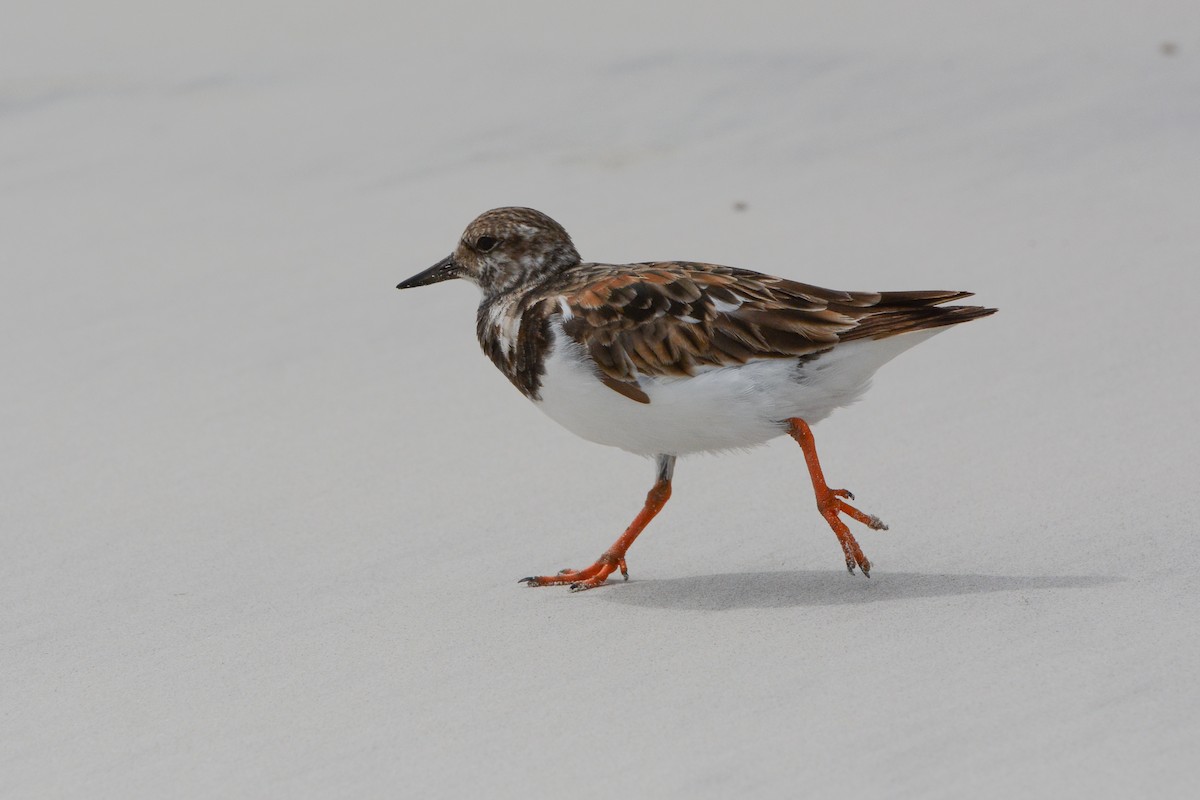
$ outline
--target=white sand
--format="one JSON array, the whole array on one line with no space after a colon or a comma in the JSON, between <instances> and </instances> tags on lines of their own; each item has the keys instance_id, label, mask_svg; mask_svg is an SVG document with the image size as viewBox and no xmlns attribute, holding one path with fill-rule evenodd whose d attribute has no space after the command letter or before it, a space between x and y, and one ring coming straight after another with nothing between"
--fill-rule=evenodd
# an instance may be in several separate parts
<instances>
[{"instance_id":1,"label":"white sand","mask_svg":"<svg viewBox=\"0 0 1200 800\"><path fill-rule=\"evenodd\" d=\"M685 2L606 2L587 14L528 0L480 8L348 3L297 11L295 3L88 3L6 4L0 42L0 790L2 798L584 797L1180 797L1194 790L1200 734L1196 381L1200 279L1200 7L1194 2L1094 2L740 3L725 11ZM397 293L393 284L444 256L475 213L501 204L535 205L564 223L587 259L703 258L852 289L970 288L1001 314L941 335L884 369L867 400L816 428L828 475L891 525L888 534L858 529L875 577L850 577L812 501L800 452L787 440L747 455L681 461L673 501L630 553L633 581L580 595L518 587L518 577L591 562L632 518L653 477L650 463L577 440L540 415L480 355L473 336L474 290L461 284Z\"/></svg>"}]
</instances>

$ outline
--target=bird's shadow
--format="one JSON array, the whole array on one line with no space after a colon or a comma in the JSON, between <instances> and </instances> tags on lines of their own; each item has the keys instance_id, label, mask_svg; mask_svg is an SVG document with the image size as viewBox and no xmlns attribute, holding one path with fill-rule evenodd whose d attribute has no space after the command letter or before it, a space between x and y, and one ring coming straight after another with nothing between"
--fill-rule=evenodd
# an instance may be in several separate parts
<instances>
[{"instance_id":1,"label":"bird's shadow","mask_svg":"<svg viewBox=\"0 0 1200 800\"><path fill-rule=\"evenodd\" d=\"M1017 576L961 574L881 573L867 580L836 571L793 571L734 573L631 582L615 586L602 594L610 601L636 606L676 610L716 611L749 608L777 608L878 603L900 600L997 592L1023 592L1056 589L1087 589L1120 582L1123 578L1104 576Z\"/></svg>"}]
</instances>

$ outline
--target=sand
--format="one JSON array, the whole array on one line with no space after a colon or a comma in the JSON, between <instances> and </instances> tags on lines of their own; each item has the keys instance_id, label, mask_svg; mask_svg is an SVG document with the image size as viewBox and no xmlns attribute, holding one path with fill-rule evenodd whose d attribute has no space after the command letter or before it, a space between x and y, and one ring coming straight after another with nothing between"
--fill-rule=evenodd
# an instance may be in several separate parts
<instances>
[{"instance_id":1,"label":"sand","mask_svg":"<svg viewBox=\"0 0 1200 800\"><path fill-rule=\"evenodd\" d=\"M0 721L0 796L17 798L728 797L1180 797L1192 791L1200 735L1196 377L1200 183L1200 11L1194 2L716 4L607 2L589 11L525 0L502 4L85 3L13 4L0 31ZM815 428L828 476L892 528L858 535L874 566L871 580L845 574L836 542L815 510L799 450L786 439L748 454L681 460L672 501L630 552L632 581L581 594L518 586L519 577L590 563L631 520L654 476L650 462L573 438L520 396L481 355L474 340L475 290L462 283L397 293L394 284L445 256L470 218L496 205L533 205L564 223L587 260L713 260L843 289L970 289L1000 314L940 335L885 367L865 400Z\"/></svg>"}]
</instances>

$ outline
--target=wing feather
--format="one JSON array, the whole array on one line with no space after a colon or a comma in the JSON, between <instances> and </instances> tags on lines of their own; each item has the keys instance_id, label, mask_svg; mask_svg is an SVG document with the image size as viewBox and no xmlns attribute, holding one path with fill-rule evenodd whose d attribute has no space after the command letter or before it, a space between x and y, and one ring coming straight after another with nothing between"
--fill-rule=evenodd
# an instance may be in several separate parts
<instances>
[{"instance_id":1,"label":"wing feather","mask_svg":"<svg viewBox=\"0 0 1200 800\"><path fill-rule=\"evenodd\" d=\"M703 368L743 364L756 359L794 358L827 350L842 340L880 338L921 329L954 324L992 313L993 309L966 306L944 307L940 304L970 296L968 292L944 291L889 292L882 293L837 291L719 265L682 262L619 265L582 264L545 288L547 312L559 315L565 333L589 352L604 384L637 402L650 402L638 383L639 376L688 376Z\"/></svg>"}]
</instances>

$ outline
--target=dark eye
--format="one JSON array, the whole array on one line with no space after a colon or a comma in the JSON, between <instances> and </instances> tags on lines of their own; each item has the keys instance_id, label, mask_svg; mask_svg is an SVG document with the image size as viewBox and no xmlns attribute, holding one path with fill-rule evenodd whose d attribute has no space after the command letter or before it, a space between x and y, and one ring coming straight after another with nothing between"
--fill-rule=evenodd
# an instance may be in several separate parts
<instances>
[{"instance_id":1,"label":"dark eye","mask_svg":"<svg viewBox=\"0 0 1200 800\"><path fill-rule=\"evenodd\" d=\"M494 248L498 243L499 240L490 236L480 236L475 243L475 249L481 252L488 252Z\"/></svg>"}]
</instances>

